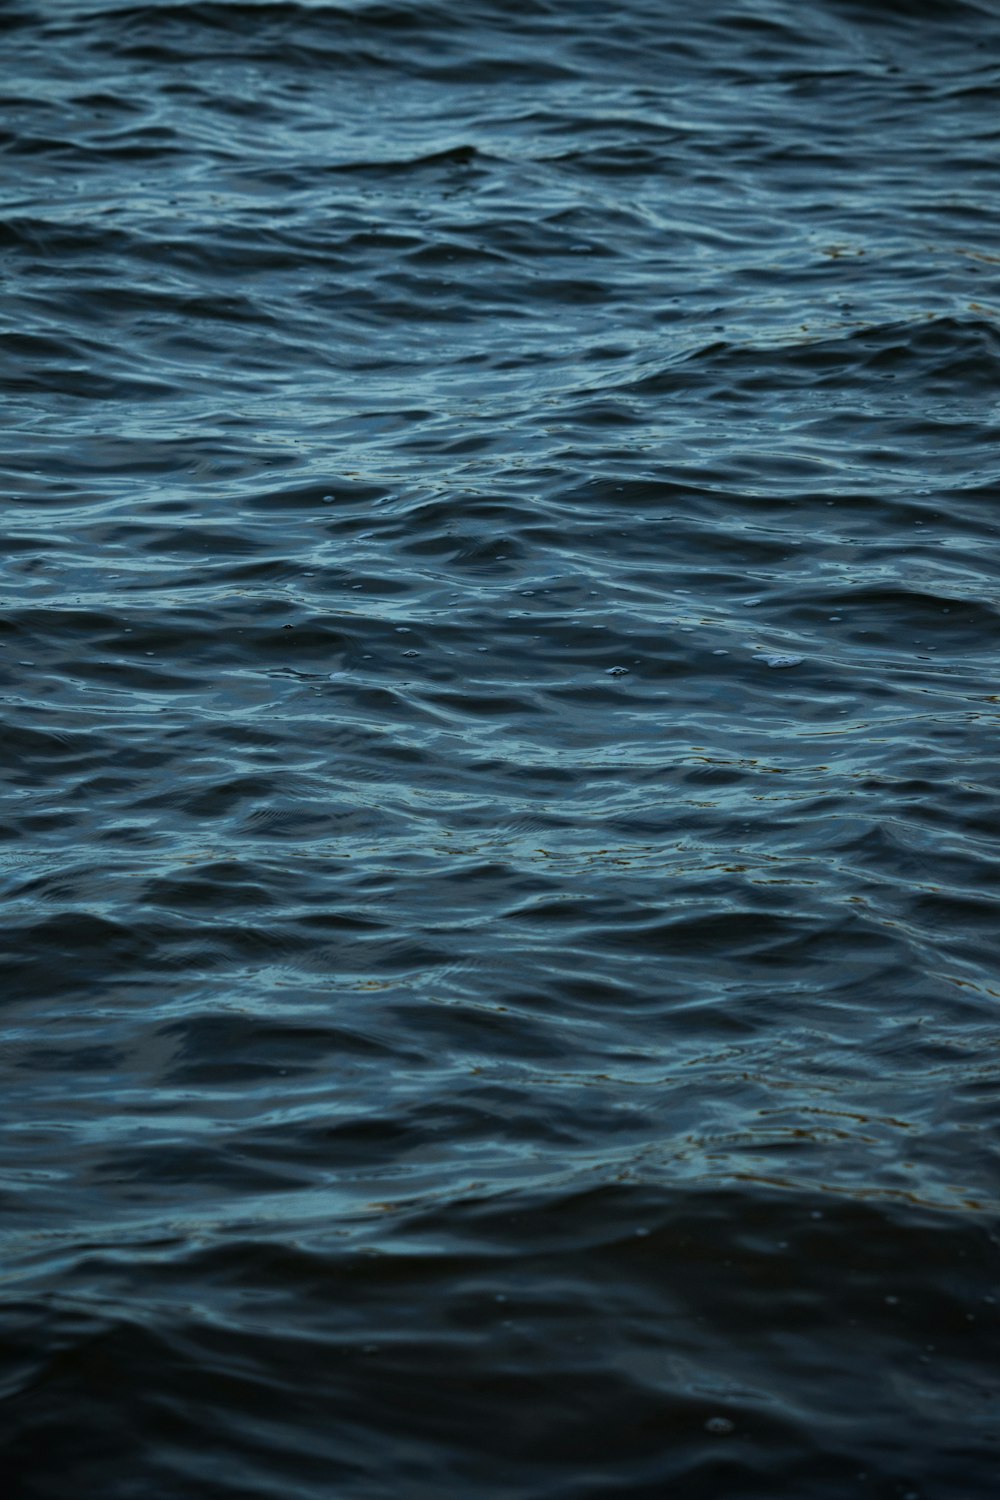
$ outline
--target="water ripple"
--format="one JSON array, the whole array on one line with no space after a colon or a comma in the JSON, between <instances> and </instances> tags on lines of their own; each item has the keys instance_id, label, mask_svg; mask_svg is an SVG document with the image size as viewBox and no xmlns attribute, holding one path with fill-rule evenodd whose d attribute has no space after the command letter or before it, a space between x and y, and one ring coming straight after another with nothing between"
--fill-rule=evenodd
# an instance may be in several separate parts
<instances>
[{"instance_id":1,"label":"water ripple","mask_svg":"<svg viewBox=\"0 0 1000 1500\"><path fill-rule=\"evenodd\" d=\"M662 1496L991 1500L996 1487L996 874L998 281L995 3L718 0L699 11L640 0L621 5L198 0L72 0L4 8L1 101L5 546L0 571L0 681L7 792L0 818L4 1058L11 1125L0 1174L5 1212L1 1451L17 1497L136 1496L600 1500Z\"/></svg>"}]
</instances>

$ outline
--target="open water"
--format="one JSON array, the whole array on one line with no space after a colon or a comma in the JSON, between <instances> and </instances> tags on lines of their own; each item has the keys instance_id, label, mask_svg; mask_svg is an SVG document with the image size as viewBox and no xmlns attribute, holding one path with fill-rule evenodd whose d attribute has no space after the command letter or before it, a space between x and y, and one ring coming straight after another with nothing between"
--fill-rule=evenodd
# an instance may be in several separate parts
<instances>
[{"instance_id":1,"label":"open water","mask_svg":"<svg viewBox=\"0 0 1000 1500\"><path fill-rule=\"evenodd\" d=\"M341 0L6 0L0 11L3 871L0 1473L13 1500L993 1500L1000 1491L1000 1026L997 622L1000 574L1000 5L876 0Z\"/></svg>"}]
</instances>

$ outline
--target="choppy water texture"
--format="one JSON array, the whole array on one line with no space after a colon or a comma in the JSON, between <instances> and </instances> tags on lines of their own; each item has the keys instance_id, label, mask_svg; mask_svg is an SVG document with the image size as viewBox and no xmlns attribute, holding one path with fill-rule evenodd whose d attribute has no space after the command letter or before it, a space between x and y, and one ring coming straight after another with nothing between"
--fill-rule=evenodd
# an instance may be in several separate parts
<instances>
[{"instance_id":1,"label":"choppy water texture","mask_svg":"<svg viewBox=\"0 0 1000 1500\"><path fill-rule=\"evenodd\" d=\"M844 1500L994 1500L999 1491L997 602L1000 577L1000 6L799 0L272 3L9 0L0 13L4 514L0 668L4 754L2 1474L17 1500Z\"/></svg>"}]
</instances>

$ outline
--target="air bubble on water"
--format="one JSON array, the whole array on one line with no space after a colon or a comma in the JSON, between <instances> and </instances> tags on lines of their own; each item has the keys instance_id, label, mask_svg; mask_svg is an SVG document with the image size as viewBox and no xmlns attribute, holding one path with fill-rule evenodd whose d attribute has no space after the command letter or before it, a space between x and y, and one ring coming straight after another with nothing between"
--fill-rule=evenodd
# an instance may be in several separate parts
<instances>
[{"instance_id":1,"label":"air bubble on water","mask_svg":"<svg viewBox=\"0 0 1000 1500\"><path fill-rule=\"evenodd\" d=\"M766 665L770 668L789 668L794 667L802 663L803 657L796 655L771 655L764 658Z\"/></svg>"},{"instance_id":2,"label":"air bubble on water","mask_svg":"<svg viewBox=\"0 0 1000 1500\"><path fill-rule=\"evenodd\" d=\"M328 504L333 502L335 497L331 493L322 497L324 503Z\"/></svg>"},{"instance_id":3,"label":"air bubble on water","mask_svg":"<svg viewBox=\"0 0 1000 1500\"><path fill-rule=\"evenodd\" d=\"M723 1435L731 1434L735 1429L735 1424L729 1419L723 1416L715 1416L708 1419L705 1423L705 1430L712 1434Z\"/></svg>"},{"instance_id":4,"label":"air bubble on water","mask_svg":"<svg viewBox=\"0 0 1000 1500\"><path fill-rule=\"evenodd\" d=\"M411 629L408 627L394 627L396 633L411 633Z\"/></svg>"},{"instance_id":5,"label":"air bubble on water","mask_svg":"<svg viewBox=\"0 0 1000 1500\"><path fill-rule=\"evenodd\" d=\"M627 667L617 665L607 669L606 675L617 677L619 676L628 675L629 671Z\"/></svg>"},{"instance_id":6,"label":"air bubble on water","mask_svg":"<svg viewBox=\"0 0 1000 1500\"><path fill-rule=\"evenodd\" d=\"M728 650L722 648L714 649L713 654L720 656L729 654Z\"/></svg>"},{"instance_id":7,"label":"air bubble on water","mask_svg":"<svg viewBox=\"0 0 1000 1500\"><path fill-rule=\"evenodd\" d=\"M759 605L763 602L761 597L753 597L742 601L744 607L754 607Z\"/></svg>"},{"instance_id":8,"label":"air bubble on water","mask_svg":"<svg viewBox=\"0 0 1000 1500\"><path fill-rule=\"evenodd\" d=\"M421 654L413 648L402 653L403 658L416 658Z\"/></svg>"}]
</instances>

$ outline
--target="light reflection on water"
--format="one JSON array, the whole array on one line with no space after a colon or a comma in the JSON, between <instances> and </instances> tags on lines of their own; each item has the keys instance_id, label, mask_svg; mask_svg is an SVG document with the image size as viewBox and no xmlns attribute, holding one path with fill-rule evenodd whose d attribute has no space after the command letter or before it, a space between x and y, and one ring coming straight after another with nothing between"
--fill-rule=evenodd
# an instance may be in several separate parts
<instances>
[{"instance_id":1,"label":"light reflection on water","mask_svg":"<svg viewBox=\"0 0 1000 1500\"><path fill-rule=\"evenodd\" d=\"M684 1496L993 1500L996 1468L996 520L995 6L747 0L692 11L666 4L384 5L69 2L5 14L0 146L5 160L5 540L0 613L0 700L9 796L0 814L6 1091L3 1468L24 1500L101 1496L587 1500Z\"/></svg>"}]
</instances>

